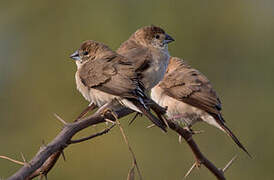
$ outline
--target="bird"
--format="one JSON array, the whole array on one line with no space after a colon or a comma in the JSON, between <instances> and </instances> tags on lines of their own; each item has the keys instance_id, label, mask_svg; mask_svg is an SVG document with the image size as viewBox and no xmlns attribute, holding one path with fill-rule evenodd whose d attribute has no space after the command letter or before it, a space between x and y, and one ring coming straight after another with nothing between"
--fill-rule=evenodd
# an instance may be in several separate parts
<instances>
[{"instance_id":1,"label":"bird","mask_svg":"<svg viewBox=\"0 0 274 180\"><path fill-rule=\"evenodd\" d=\"M149 26L145 26L140 28L129 37L129 39L122 43L116 52L121 55L127 57L133 64L136 68L136 71L144 87L147 92L162 80L166 71L169 61L169 57L170 57L168 49L168 44L175 40L169 35L161 28L153 25Z\"/></svg>"},{"instance_id":2,"label":"bird","mask_svg":"<svg viewBox=\"0 0 274 180\"><path fill-rule=\"evenodd\" d=\"M126 107L145 115L156 125L166 132L166 125L161 116L156 113L158 112L165 113L160 109L156 109L154 110L159 118L156 118L150 111L145 102L150 102L150 98L144 93L144 88L137 75L135 68L129 60L113 51L103 43L91 40L87 40L82 43L79 49L78 49L69 57L76 61L77 69L75 76L77 88L86 100L100 107L114 100L116 100Z\"/></svg>"},{"instance_id":3,"label":"bird","mask_svg":"<svg viewBox=\"0 0 274 180\"><path fill-rule=\"evenodd\" d=\"M181 123L190 130L192 126L197 122L202 121L214 126L221 130L231 137L234 142L245 152L251 157L249 153L239 140L234 134L227 126L221 112L222 109L221 102L216 92L207 77L189 65L182 59L175 57L171 57L168 67L163 80L158 84L151 90L151 97L155 102L164 107L167 106L167 115L169 119Z\"/></svg>"}]
</instances>

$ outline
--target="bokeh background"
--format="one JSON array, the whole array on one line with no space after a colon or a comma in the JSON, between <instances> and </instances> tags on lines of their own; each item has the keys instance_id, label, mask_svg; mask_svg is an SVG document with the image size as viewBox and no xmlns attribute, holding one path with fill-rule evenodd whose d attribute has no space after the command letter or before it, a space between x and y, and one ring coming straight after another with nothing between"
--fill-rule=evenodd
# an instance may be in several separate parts
<instances>
[{"instance_id":1,"label":"bokeh background","mask_svg":"<svg viewBox=\"0 0 274 180\"><path fill-rule=\"evenodd\" d=\"M34 156L43 140L47 143L55 137L61 128L61 124L54 118L53 113L57 113L68 121L72 121L88 104L76 89L74 77L76 66L69 56L77 48L83 40L91 39L103 42L115 49L139 27L152 24L161 26L177 40L169 46L171 55L184 58L190 64L208 76L222 100L224 116L229 126L246 146L254 157L251 161L228 137L218 130L205 124L196 125L194 129L206 131L202 134L194 137L204 154L219 167L223 167L234 155L238 153L238 159L226 173L227 179L274 180L273 162L274 158L273 104L274 79L273 62L274 35L274 0L235 0L227 1L183 0L173 1L159 0L155 1L135 0L96 1L88 0L69 1L65 0L51 1L23 0L1 1L0 14L0 154L21 160L20 151L28 159ZM119 131L116 127L108 134L93 140L69 147L65 152L67 161L60 159L49 175L49 179L125 179L131 164L130 155ZM177 135L171 132L165 134L155 128L145 129L150 122L143 118L136 120L133 125L128 126L128 116L122 122L135 153L145 179L171 180L181 179L194 161L192 153L185 143L179 144ZM16 171L20 166L0 158L0 177L6 178ZM189 179L214 179L207 169L201 168L190 175ZM84 136L100 130L105 126L100 125L89 129L78 136Z\"/></svg>"}]
</instances>

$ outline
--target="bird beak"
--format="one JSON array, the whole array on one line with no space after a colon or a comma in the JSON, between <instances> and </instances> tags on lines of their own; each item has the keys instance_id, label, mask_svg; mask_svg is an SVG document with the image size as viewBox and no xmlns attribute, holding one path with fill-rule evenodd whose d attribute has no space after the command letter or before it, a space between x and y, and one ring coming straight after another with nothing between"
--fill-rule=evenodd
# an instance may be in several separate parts
<instances>
[{"instance_id":1,"label":"bird beak","mask_svg":"<svg viewBox=\"0 0 274 180\"><path fill-rule=\"evenodd\" d=\"M175 41L170 35L166 34L165 33L165 37L164 44L167 44L171 42Z\"/></svg>"},{"instance_id":2,"label":"bird beak","mask_svg":"<svg viewBox=\"0 0 274 180\"><path fill-rule=\"evenodd\" d=\"M81 58L80 58L78 50L77 50L72 54L70 55L70 59L71 58L74 60L81 60Z\"/></svg>"}]
</instances>

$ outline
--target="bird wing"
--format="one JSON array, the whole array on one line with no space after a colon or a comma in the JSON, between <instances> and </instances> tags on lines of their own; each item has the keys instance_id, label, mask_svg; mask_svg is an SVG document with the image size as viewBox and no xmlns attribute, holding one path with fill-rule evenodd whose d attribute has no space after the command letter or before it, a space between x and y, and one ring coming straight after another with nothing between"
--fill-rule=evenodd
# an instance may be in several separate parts
<instances>
[{"instance_id":1,"label":"bird wing","mask_svg":"<svg viewBox=\"0 0 274 180\"><path fill-rule=\"evenodd\" d=\"M152 56L150 50L139 45L133 41L132 40L128 40L121 45L117 51L117 53L127 58L134 63L135 69L135 70L140 78L143 78L143 72L147 70L150 66L152 58Z\"/></svg>"},{"instance_id":2,"label":"bird wing","mask_svg":"<svg viewBox=\"0 0 274 180\"><path fill-rule=\"evenodd\" d=\"M224 122L224 121L221 117L221 102L217 95L208 79L202 74L197 70L192 68L188 65L182 62L175 70L170 73L166 74L163 80L159 85L164 90L166 94L176 99L186 103L203 110L214 116L215 118L220 119Z\"/></svg>"},{"instance_id":3,"label":"bird wing","mask_svg":"<svg viewBox=\"0 0 274 180\"><path fill-rule=\"evenodd\" d=\"M116 55L115 56L105 57L101 59L97 59L90 61L86 63L81 67L79 75L83 84L90 88L94 88L113 95L124 97L136 98L137 97L136 93L136 89L141 88L141 85L138 80L135 72L133 67L130 62L129 62L124 58L120 56Z\"/></svg>"}]
</instances>

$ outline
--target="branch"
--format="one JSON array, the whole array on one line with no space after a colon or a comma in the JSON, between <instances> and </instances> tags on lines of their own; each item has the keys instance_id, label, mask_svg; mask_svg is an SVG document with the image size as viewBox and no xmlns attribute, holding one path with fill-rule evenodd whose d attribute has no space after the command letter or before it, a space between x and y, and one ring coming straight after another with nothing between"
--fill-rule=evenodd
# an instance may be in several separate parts
<instances>
[{"instance_id":1,"label":"branch","mask_svg":"<svg viewBox=\"0 0 274 180\"><path fill-rule=\"evenodd\" d=\"M192 132L179 126L179 125L175 123L170 120L167 120L170 128L178 133L179 135L183 137L191 149L195 157L197 165L198 164L203 164L209 171L215 175L218 180L225 180L224 174L222 170L219 169L203 155L198 146L195 142L192 137ZM196 166L193 165L191 169L192 169Z\"/></svg>"},{"instance_id":2,"label":"branch","mask_svg":"<svg viewBox=\"0 0 274 180\"><path fill-rule=\"evenodd\" d=\"M62 153L62 150L60 150L54 153L45 161L41 167L34 171L31 175L24 179L26 180L30 180L38 176L44 177L42 176L45 176L46 177L48 173L54 166Z\"/></svg>"},{"instance_id":3,"label":"branch","mask_svg":"<svg viewBox=\"0 0 274 180\"><path fill-rule=\"evenodd\" d=\"M43 166L44 162L48 160L49 158L54 156L53 154L64 149L68 146L71 139L75 134L84 129L93 125L105 122L105 118L115 121L115 118L109 113L104 116L102 116L102 112L105 110L110 108L113 109L118 116L120 118L125 116L133 112L130 110L125 108L121 108L121 106L116 104L111 103L103 106L95 113L92 115L88 117L83 119L83 120L72 123L65 123L62 131L47 145L41 148L38 152L26 166L26 164L22 167L14 174L10 177L9 176L8 180L24 180L29 179L34 172L38 169ZM58 159L56 157L52 159Z\"/></svg>"},{"instance_id":4,"label":"branch","mask_svg":"<svg viewBox=\"0 0 274 180\"><path fill-rule=\"evenodd\" d=\"M73 142L72 137L80 131L84 129L93 125L101 123L107 121L104 119L110 119L115 122L115 117L110 113L104 115L106 116L102 116L102 112L104 112L108 109L112 109L119 118L121 118L133 112L133 111L126 108L121 108L121 106L116 104L111 103L104 106L100 108L97 112L90 116L79 121L72 123L65 123L61 118L57 118L64 124L63 130L53 139L51 143L41 148L38 152L26 166L26 164L10 177L9 176L8 180L29 180L35 177L38 173L36 172L44 172L48 173L55 164L59 157L61 152L69 145ZM184 138L190 147L195 157L196 161L205 166L209 171L215 175L218 180L225 180L223 171L219 169L212 163L203 155L195 142L192 138L192 133L173 122L169 120L167 122L169 127L174 131ZM88 137L83 139L80 139L80 141L91 138L93 137ZM100 136L106 132L104 130L103 133L99 134ZM40 171L44 169L47 169L47 171Z\"/></svg>"}]
</instances>

